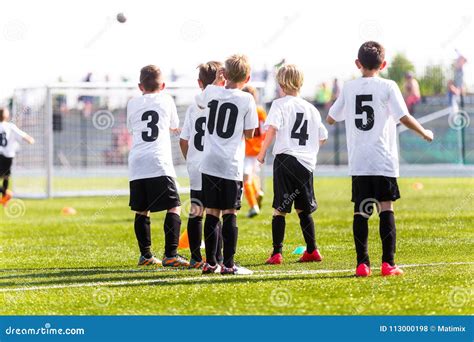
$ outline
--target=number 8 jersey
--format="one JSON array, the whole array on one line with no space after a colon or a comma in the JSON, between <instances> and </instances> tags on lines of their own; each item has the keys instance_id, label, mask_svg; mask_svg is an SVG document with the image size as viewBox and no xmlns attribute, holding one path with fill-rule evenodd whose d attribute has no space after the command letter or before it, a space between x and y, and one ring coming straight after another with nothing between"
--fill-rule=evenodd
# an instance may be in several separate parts
<instances>
[{"instance_id":1,"label":"number 8 jersey","mask_svg":"<svg viewBox=\"0 0 474 342\"><path fill-rule=\"evenodd\" d=\"M179 119L177 113L176 106L171 96L160 92L160 93L147 94L130 99L127 106L127 127L132 135L132 147L130 151L128 159L129 165L129 177L130 181L141 179L158 177L163 176L176 177L173 163L170 136L170 129L177 129L179 126Z\"/></svg>"},{"instance_id":2,"label":"number 8 jersey","mask_svg":"<svg viewBox=\"0 0 474 342\"><path fill-rule=\"evenodd\" d=\"M317 162L317 156L319 149L319 142L328 138L328 133L322 122L319 111L311 104L307 101L299 97L291 96L288 95L281 98L274 100L270 109L265 125L266 127L271 126L275 127L277 130L273 152L274 155L281 154L287 154L295 157L299 163L313 173Z\"/></svg>"},{"instance_id":3,"label":"number 8 jersey","mask_svg":"<svg viewBox=\"0 0 474 342\"><path fill-rule=\"evenodd\" d=\"M243 181L243 168L245 152L244 130L253 129L257 128L259 124L255 101L252 95L239 89L229 89L212 85L208 85L203 92L196 97L196 102L199 107L205 109L206 125L206 130L204 138L204 152L200 167L200 171L205 174L225 179Z\"/></svg>"},{"instance_id":4,"label":"number 8 jersey","mask_svg":"<svg viewBox=\"0 0 474 342\"><path fill-rule=\"evenodd\" d=\"M397 84L393 81L377 77L362 77L345 83L341 94L329 111L328 115L336 121L345 121L350 175L373 175L391 177L399 177L399 168L396 125L403 116L409 114L408 110Z\"/></svg>"}]
</instances>

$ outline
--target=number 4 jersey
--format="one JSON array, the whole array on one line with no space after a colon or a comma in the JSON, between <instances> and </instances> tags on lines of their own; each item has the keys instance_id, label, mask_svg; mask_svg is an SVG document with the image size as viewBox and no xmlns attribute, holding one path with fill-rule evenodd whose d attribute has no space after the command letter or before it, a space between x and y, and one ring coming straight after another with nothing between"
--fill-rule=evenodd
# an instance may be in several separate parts
<instances>
[{"instance_id":1,"label":"number 4 jersey","mask_svg":"<svg viewBox=\"0 0 474 342\"><path fill-rule=\"evenodd\" d=\"M319 142L328 138L328 132L322 123L319 111L311 104L307 101L301 98L287 95L273 102L265 123L265 127L274 126L277 130L273 152L274 155L283 154L287 154L295 157L299 163L312 172L314 171L316 165L319 148Z\"/></svg>"},{"instance_id":2,"label":"number 4 jersey","mask_svg":"<svg viewBox=\"0 0 474 342\"><path fill-rule=\"evenodd\" d=\"M133 143L128 157L129 165L129 177L130 181L138 179L152 178L163 176L176 177L173 163L170 136L170 129L177 129L179 126L179 119L174 101L171 96L160 92L160 93L147 94L130 99L127 106L127 124L128 130L132 133Z\"/></svg>"},{"instance_id":3,"label":"number 4 jersey","mask_svg":"<svg viewBox=\"0 0 474 342\"><path fill-rule=\"evenodd\" d=\"M375 77L363 77L345 83L341 94L329 111L329 115L336 121L345 121L350 175L374 175L390 177L399 177L399 169L396 125L401 118L409 113L397 84L393 81Z\"/></svg>"},{"instance_id":4,"label":"number 4 jersey","mask_svg":"<svg viewBox=\"0 0 474 342\"><path fill-rule=\"evenodd\" d=\"M203 92L196 97L197 105L201 108L205 108L206 126L206 130L204 138L204 153L200 168L200 171L208 175L231 180L243 181L243 168L245 152L244 130L253 129L258 128L258 117L255 100L252 95L239 89L230 89L209 85Z\"/></svg>"}]
</instances>

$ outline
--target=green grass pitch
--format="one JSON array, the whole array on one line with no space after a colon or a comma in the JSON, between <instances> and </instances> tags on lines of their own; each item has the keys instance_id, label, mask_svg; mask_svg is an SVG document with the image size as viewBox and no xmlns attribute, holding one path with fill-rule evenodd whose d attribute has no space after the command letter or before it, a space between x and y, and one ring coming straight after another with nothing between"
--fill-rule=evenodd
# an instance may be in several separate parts
<instances>
[{"instance_id":1,"label":"green grass pitch","mask_svg":"<svg viewBox=\"0 0 474 342\"><path fill-rule=\"evenodd\" d=\"M315 189L320 207L315 215L318 245L325 258L322 263L298 264L291 250L304 243L295 213L288 216L283 266L271 266L263 264L271 249L271 194L268 190L262 214L254 219L245 219L245 207L239 217L239 240L237 262L255 271L252 276L202 276L199 271L140 270L135 267L138 255L133 229L133 215L128 208L127 197L77 198L12 202L8 211L0 211L0 314L95 314L222 315L274 314L305 315L349 315L472 314L472 277L474 265L474 213L472 209L474 180L466 178L413 178L400 180L402 199L395 204L398 233L397 263L407 265L404 277L382 278L379 271L381 247L378 231L378 218L375 214L370 221L370 251L374 272L372 278L360 279L353 277L355 257L352 233L352 209L349 178L316 178ZM163 213L152 215L152 230L155 253L160 256L163 250ZM74 216L60 216L61 209L66 206L74 207L78 213ZM423 182L424 188L418 191L412 186L416 182ZM183 217L183 230L187 221ZM181 254L190 255L186 249Z\"/></svg>"}]
</instances>

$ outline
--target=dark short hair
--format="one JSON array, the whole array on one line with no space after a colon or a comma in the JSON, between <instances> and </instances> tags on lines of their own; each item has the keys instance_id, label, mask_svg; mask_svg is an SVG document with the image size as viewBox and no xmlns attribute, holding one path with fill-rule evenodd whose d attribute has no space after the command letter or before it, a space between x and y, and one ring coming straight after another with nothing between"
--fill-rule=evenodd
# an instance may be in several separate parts
<instances>
[{"instance_id":1,"label":"dark short hair","mask_svg":"<svg viewBox=\"0 0 474 342\"><path fill-rule=\"evenodd\" d=\"M222 63L217 61L212 61L198 65L199 73L198 79L202 82L203 86L205 89L208 85L213 83L216 77L217 71L224 66L223 65Z\"/></svg>"},{"instance_id":2,"label":"dark short hair","mask_svg":"<svg viewBox=\"0 0 474 342\"><path fill-rule=\"evenodd\" d=\"M380 67L384 61L385 57L385 51L384 47L380 44L374 41L367 41L360 46L358 53L358 59L361 64L365 69L372 70L380 68Z\"/></svg>"},{"instance_id":3,"label":"dark short hair","mask_svg":"<svg viewBox=\"0 0 474 342\"><path fill-rule=\"evenodd\" d=\"M0 108L0 122L3 122L4 120L4 116L5 108L1 107Z\"/></svg>"},{"instance_id":4,"label":"dark short hair","mask_svg":"<svg viewBox=\"0 0 474 342\"><path fill-rule=\"evenodd\" d=\"M162 76L160 68L154 65L147 65L141 69L140 76L140 83L146 91L156 91L160 86L162 82Z\"/></svg>"}]
</instances>

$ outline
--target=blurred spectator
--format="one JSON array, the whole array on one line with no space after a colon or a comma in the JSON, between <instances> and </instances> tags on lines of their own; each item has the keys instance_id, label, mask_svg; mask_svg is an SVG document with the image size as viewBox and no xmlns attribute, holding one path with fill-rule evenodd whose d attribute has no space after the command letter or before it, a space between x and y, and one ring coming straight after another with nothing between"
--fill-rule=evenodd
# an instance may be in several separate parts
<instances>
[{"instance_id":1,"label":"blurred spectator","mask_svg":"<svg viewBox=\"0 0 474 342\"><path fill-rule=\"evenodd\" d=\"M418 82L414 77L413 73L407 72L405 75L405 80L403 88L403 95L407 106L410 113L413 113L414 107L417 103L419 103L421 99L420 90Z\"/></svg>"},{"instance_id":2,"label":"blurred spectator","mask_svg":"<svg viewBox=\"0 0 474 342\"><path fill-rule=\"evenodd\" d=\"M331 91L328 86L327 83L323 82L318 89L315 96L315 106L320 110L324 109L331 99Z\"/></svg>"},{"instance_id":3,"label":"blurred spectator","mask_svg":"<svg viewBox=\"0 0 474 342\"><path fill-rule=\"evenodd\" d=\"M453 80L449 80L447 86L448 104L451 106L452 110L453 114L454 113L458 112L459 108L458 103L458 99L461 93L461 89L457 88Z\"/></svg>"},{"instance_id":4,"label":"blurred spectator","mask_svg":"<svg viewBox=\"0 0 474 342\"><path fill-rule=\"evenodd\" d=\"M333 82L330 101L326 104L326 109L329 109L339 96L341 91L341 88L339 82L337 78L336 77L333 81Z\"/></svg>"},{"instance_id":5,"label":"blurred spectator","mask_svg":"<svg viewBox=\"0 0 474 342\"><path fill-rule=\"evenodd\" d=\"M460 102L462 109L464 106L464 96L463 98L464 92L464 69L463 71L464 66L467 62L467 60L457 49L456 52L458 55L457 59L455 60L454 67L454 78L453 82L455 87L457 88L459 92Z\"/></svg>"}]
</instances>

